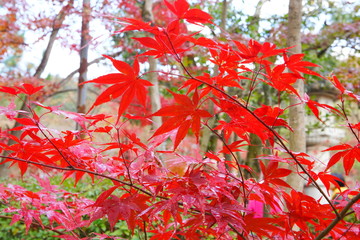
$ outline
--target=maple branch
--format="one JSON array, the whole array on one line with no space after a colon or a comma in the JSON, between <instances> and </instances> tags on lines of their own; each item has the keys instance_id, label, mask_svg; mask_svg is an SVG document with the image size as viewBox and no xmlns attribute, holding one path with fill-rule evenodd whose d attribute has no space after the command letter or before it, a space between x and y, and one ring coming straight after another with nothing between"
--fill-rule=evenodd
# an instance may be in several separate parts
<instances>
[{"instance_id":1,"label":"maple branch","mask_svg":"<svg viewBox=\"0 0 360 240\"><path fill-rule=\"evenodd\" d=\"M145 190L135 185L134 184L131 178L128 166L124 161L124 163L127 169L129 175L129 179L130 183L99 173L89 170L76 167L72 165L62 152L52 141L41 128L38 121L34 121L35 124L40 131L43 135L50 143L66 162L68 165L66 168L62 167L36 162L30 160L26 160L14 157L4 156L0 155L0 158L7 159L11 159L17 161L25 162L26 163L44 167L58 170L67 171L77 171L95 175L100 177L114 181L130 187L135 189L149 196L154 196L152 193ZM157 195L155 197L160 199L169 200L169 199L170 198ZM184 203L178 201L177 203L180 207L184 205ZM191 207L191 211L198 212L202 212L198 210ZM124 156L122 151L121 150L121 154L124 160L125 160ZM30 108L30 112L34 115L34 114L31 108L29 107ZM212 215L212 214L208 212L204 213L207 214ZM118 144L121 144L120 140ZM243 185L242 183L243 187L244 189L244 183ZM119 136L118 139L120 139Z\"/></svg>"},{"instance_id":2,"label":"maple branch","mask_svg":"<svg viewBox=\"0 0 360 240\"><path fill-rule=\"evenodd\" d=\"M35 121L34 122L35 124L40 131L43 135L48 141L56 150L58 152L68 165L69 168L73 168L72 164L70 162L67 157L66 158L62 151L60 151L60 150L53 142L45 133L40 126L39 122ZM31 112L33 111L30 108Z\"/></svg>"},{"instance_id":3,"label":"maple branch","mask_svg":"<svg viewBox=\"0 0 360 240\"><path fill-rule=\"evenodd\" d=\"M85 169L77 168L78 167L67 168L36 162L30 160L26 160L14 157L7 156L3 155L0 155L0 158L4 158L22 162L39 166L63 171L77 171L95 175L100 177L103 178L108 179L114 182L117 182L135 189L149 196L159 198L165 200L170 200L168 199L170 198L157 195L154 196L152 193L145 190L137 186L132 183L128 183L119 179L89 170ZM245 239L242 234L237 231L231 224L228 225L240 236L244 239ZM201 213L201 211L196 209L193 209L191 206L190 210L195 212L197 213ZM176 203L180 206L184 205L181 201ZM212 215L212 213L206 211L205 214L208 215Z\"/></svg>"},{"instance_id":4,"label":"maple branch","mask_svg":"<svg viewBox=\"0 0 360 240\"><path fill-rule=\"evenodd\" d=\"M324 229L315 239L315 240L319 240L323 238L339 223L346 215L349 210L356 202L360 200L360 193L358 194L350 200L340 213L336 214L338 215L329 225L329 226Z\"/></svg>"},{"instance_id":5,"label":"maple branch","mask_svg":"<svg viewBox=\"0 0 360 240\"><path fill-rule=\"evenodd\" d=\"M245 191L245 179L241 170L241 166L240 166L238 158L235 155L223 138L215 131L206 123L203 124L220 139L224 145L228 150L234 159L236 163L241 179L241 183L243 190L244 203L246 207L246 199L247 199ZM236 177L235 179L237 179Z\"/></svg>"},{"instance_id":6,"label":"maple branch","mask_svg":"<svg viewBox=\"0 0 360 240\"><path fill-rule=\"evenodd\" d=\"M64 85L64 84L72 79L80 70L80 68L78 68L70 73L58 83L58 86ZM88 67L96 63L99 63L100 61L105 59L105 57L101 56L103 57L100 57L96 58L91 61L87 63L86 67ZM124 51L119 51L112 54L110 54L107 56L114 57L115 57L121 54Z\"/></svg>"},{"instance_id":7,"label":"maple branch","mask_svg":"<svg viewBox=\"0 0 360 240\"><path fill-rule=\"evenodd\" d=\"M180 63L181 66L184 70L189 76L192 79L196 80L188 70L185 66L177 52L167 32L165 32L165 34L170 43L170 45L175 55L176 60ZM242 183L243 192L244 196L244 203L246 198L245 193L245 184L244 186L245 180L239 164L236 157L228 146L223 140L221 137L220 138L228 149L234 158L237 164L238 170L241 177ZM207 85L212 87L212 85L207 83ZM212 130L206 123L205 125ZM219 137L219 136L216 132L215 134ZM205 82L203 81L199 80L202 82Z\"/></svg>"},{"instance_id":8,"label":"maple branch","mask_svg":"<svg viewBox=\"0 0 360 240\"><path fill-rule=\"evenodd\" d=\"M192 79L199 82L204 84L218 91L223 94L235 103L245 110L251 115L260 123L272 133L279 142L279 143L284 149L287 152L300 168L309 178L311 182L326 200L329 204L337 216L339 218L339 214L335 207L329 198L316 181L311 175L299 161L292 151L288 148L284 142L278 134L273 128L269 126L263 121L252 111L245 105L232 96L227 93L223 90L211 84L204 81L193 76L185 66L182 61L175 48L167 32L164 32L169 41L175 56L175 58L180 64L184 70L189 76Z\"/></svg>"},{"instance_id":9,"label":"maple branch","mask_svg":"<svg viewBox=\"0 0 360 240\"><path fill-rule=\"evenodd\" d=\"M218 91L235 103L245 110L251 115L260 123L272 133L279 142L279 143L284 149L291 157L305 174L308 176L311 181L311 182L326 200L329 204L337 216L339 217L339 214L329 198L316 181L311 175L299 161L294 154L286 145L279 135L278 134L273 128L269 126L263 121L252 111L245 105L232 96L227 93L223 90L213 85L195 77L190 73L183 63L175 50L175 49L171 41L170 42L170 37L166 34L172 47L175 52L175 57L189 77L194 80L204 84Z\"/></svg>"},{"instance_id":10,"label":"maple branch","mask_svg":"<svg viewBox=\"0 0 360 240\"><path fill-rule=\"evenodd\" d=\"M286 145L278 134L273 128L269 126L264 122L254 113L242 103L221 89L211 84L192 76L192 75L187 69L184 65L180 59L180 62L181 65L189 76L192 79L202 83L218 91L226 96L235 103L244 109L249 113L260 123L271 132L273 133L276 138L279 142L279 143L284 149L291 157L306 175L308 176L312 183L324 197L338 217L339 217L339 213L338 212L326 194L311 175L304 167L299 161L293 153L294 152L290 151Z\"/></svg>"},{"instance_id":11,"label":"maple branch","mask_svg":"<svg viewBox=\"0 0 360 240\"><path fill-rule=\"evenodd\" d=\"M41 62L37 68L33 76L39 78L40 76L43 72L46 66L55 41L58 33L65 18L69 9L71 8L73 4L73 0L71 0L67 5L63 7L54 19L52 32L51 32L48 44L43 54L43 56Z\"/></svg>"},{"instance_id":12,"label":"maple branch","mask_svg":"<svg viewBox=\"0 0 360 240\"><path fill-rule=\"evenodd\" d=\"M152 193L145 190L133 184L128 183L119 179L89 170L75 167L63 167L36 162L30 160L26 160L14 157L4 156L6 155L0 155L0 158L12 159L13 160L27 163L39 166L58 170L67 171L77 171L86 173L90 174L114 181L133 188L149 196L154 196ZM155 197L163 199L168 200L168 198L160 196L155 196Z\"/></svg>"}]
</instances>

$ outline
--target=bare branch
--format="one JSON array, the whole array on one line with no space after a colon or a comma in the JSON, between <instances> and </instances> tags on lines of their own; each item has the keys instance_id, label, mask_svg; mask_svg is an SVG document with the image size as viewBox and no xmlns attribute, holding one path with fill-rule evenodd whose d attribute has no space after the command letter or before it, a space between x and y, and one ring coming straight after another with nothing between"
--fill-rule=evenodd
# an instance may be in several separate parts
<instances>
[{"instance_id":1,"label":"bare branch","mask_svg":"<svg viewBox=\"0 0 360 240\"><path fill-rule=\"evenodd\" d=\"M153 194L139 187L116 178L108 176L104 174L98 173L90 170L78 168L76 167L63 167L36 162L30 160L26 160L18 158L6 156L4 155L0 155L0 158L11 159L17 161L23 162L34 165L53 169L65 171L77 171L86 173L90 174L114 181L133 188L147 195L152 196L153 196ZM159 196L157 196L158 198L167 199L167 198Z\"/></svg>"},{"instance_id":2,"label":"bare branch","mask_svg":"<svg viewBox=\"0 0 360 240\"><path fill-rule=\"evenodd\" d=\"M69 81L78 73L80 69L79 68L75 70L74 70L58 83L58 86L61 86L65 84ZM87 67L91 66L92 65L100 62L100 61L105 59L105 57L101 56L87 63ZM115 57L121 54L124 51L119 51L112 54L110 54L107 56L114 57Z\"/></svg>"},{"instance_id":3,"label":"bare branch","mask_svg":"<svg viewBox=\"0 0 360 240\"><path fill-rule=\"evenodd\" d=\"M52 32L51 32L48 44L44 52L42 59L33 76L36 77L40 77L40 76L43 72L46 66L55 41L59 31L65 18L68 11L72 6L73 4L73 0L71 0L67 5L63 7L57 15L54 20Z\"/></svg>"}]
</instances>

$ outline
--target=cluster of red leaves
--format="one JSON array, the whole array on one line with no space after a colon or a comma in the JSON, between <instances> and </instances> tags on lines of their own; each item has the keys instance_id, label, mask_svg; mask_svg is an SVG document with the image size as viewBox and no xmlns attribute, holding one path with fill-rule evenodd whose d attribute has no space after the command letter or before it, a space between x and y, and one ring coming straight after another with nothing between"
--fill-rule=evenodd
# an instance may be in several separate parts
<instances>
[{"instance_id":1,"label":"cluster of red leaves","mask_svg":"<svg viewBox=\"0 0 360 240\"><path fill-rule=\"evenodd\" d=\"M40 191L33 192L19 186L13 185L4 186L2 183L0 186L0 194L1 198L6 200L2 204L9 206L4 211L4 213L11 213L12 217L11 225L19 221L23 221L26 227L27 232L32 225L33 224L38 227L62 230L63 229L70 232L77 228L86 226L89 224L89 220L84 220L84 216L88 214L92 210L86 207L93 203L93 201L78 196L78 194L71 193L60 189L50 184L49 180L43 179L36 177ZM14 202L20 204L20 207L13 206L9 205ZM46 224L41 216L45 216L48 221Z\"/></svg>"},{"instance_id":2,"label":"cluster of red leaves","mask_svg":"<svg viewBox=\"0 0 360 240\"><path fill-rule=\"evenodd\" d=\"M327 170L317 173L313 171L314 160L305 153L296 153L289 150L278 129L291 130L280 107L264 105L255 108L246 100L229 94L228 88L242 89L243 81L267 84L280 93L297 95L319 117L318 107L332 111L347 120L346 114L331 106L300 96L292 85L296 80L305 78L300 74L320 75L309 68L317 65L303 60L304 54L288 56L287 49L279 49L273 44L251 40L246 44L230 40L226 43L180 31L180 26L185 21L196 25L212 24L210 16L202 10L191 8L185 0L177 0L172 3L164 2L176 18L164 27L133 19L120 18L126 25L121 31L141 31L153 36L134 39L150 50L140 54L144 56L171 57L178 62L187 79L180 87L178 92L168 90L175 101L150 115L163 117L163 124L155 130L148 140L143 140L133 132L124 129L124 124L132 119L145 118L124 114L134 101L146 106L147 90L152 84L144 78L137 58L132 65L106 56L119 72L98 77L85 83L110 84L97 98L89 111L116 98L120 98L118 113L114 115L117 123L110 123L109 116L72 113L31 101L31 96L41 89L28 84L18 87L1 87L0 91L19 97L24 94L29 97L30 112L15 111L14 103L0 109L7 118L18 123L19 127L6 131L2 130L0 136L5 136L15 141L11 146L0 142L0 152L11 165L17 164L23 176L30 165L47 172L51 169L63 175L64 179L73 176L78 183L86 173L94 179L109 179L114 184L99 195L95 201L85 200L76 195L61 191L40 180L43 190L32 192L18 187L0 186L0 200L8 205L4 211L12 214L14 222L23 220L28 229L32 223L43 225L40 215L49 219L48 229L63 231L62 239L90 239L75 230L87 226L97 219L106 218L113 229L118 221L125 221L132 233L137 228L152 239L202 239L206 237L221 239L313 239L324 234L335 238L352 239L360 237L359 224L341 220L350 210L359 215L360 205L353 203L360 198L358 189L351 191L351 198L336 207L330 202L323 204L309 196L294 190L285 191L292 188L284 180L292 171L279 166L279 162L298 166L311 185L319 178L329 191L330 183L335 183L336 178L329 175ZM218 117L215 127L211 129L224 144L223 148L214 152L202 152L202 158L179 154L186 135L192 133L197 140L201 139L201 129L206 126L208 119ZM254 172L249 166L241 165L235 154L250 145L249 134L256 134L272 153L267 156L259 156L262 179L244 178L244 171ZM208 49L212 64L218 66L218 75L212 76L208 72L196 77L183 63L183 56L195 46ZM327 169L342 159L346 173L350 172L355 160L360 161L359 140L359 123L347 123L359 143L355 146L345 144L331 147L326 151L337 151L330 160ZM59 131L43 126L43 117L50 115L63 116L81 125L81 131ZM345 89L336 77L330 80L339 91L343 102L346 95L358 102L360 97ZM258 216L256 210L247 207L251 201L260 202L269 216ZM173 164L183 163L184 170L181 174L171 170L169 158ZM100 143L96 141L99 135L106 135L110 140ZM168 138L173 137L173 146L168 148L164 144ZM31 108L34 104L43 110L40 116ZM210 101L216 105L214 111L205 110ZM93 233L96 238L112 238L102 233ZM224 154L232 155L233 161L225 160ZM12 131L22 131L19 137L12 135ZM14 201L20 203L17 207L9 205ZM282 59L283 63L275 64L275 59ZM181 89L187 89L185 94L181 93ZM23 117L14 117L19 112ZM232 135L236 135L236 140L231 140Z\"/></svg>"}]
</instances>

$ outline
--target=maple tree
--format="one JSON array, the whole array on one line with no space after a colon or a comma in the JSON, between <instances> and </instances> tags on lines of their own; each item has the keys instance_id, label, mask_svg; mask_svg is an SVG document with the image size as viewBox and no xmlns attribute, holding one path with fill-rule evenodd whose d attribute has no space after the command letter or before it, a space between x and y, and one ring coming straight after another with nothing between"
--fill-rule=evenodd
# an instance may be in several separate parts
<instances>
[{"instance_id":1,"label":"maple tree","mask_svg":"<svg viewBox=\"0 0 360 240\"><path fill-rule=\"evenodd\" d=\"M337 178L331 175L329 170L336 162L343 161L346 174L352 169L355 160L360 162L360 123L350 122L345 103L349 101L360 102L360 96L346 89L336 76L325 77L313 70L317 65L304 60L304 54L289 55L290 48L277 48L275 44L250 40L246 44L230 38L223 41L208 38L182 28L184 22L202 27L213 24L212 16L202 10L191 7L186 0L164 1L171 14L173 20L158 24L127 18L117 18L125 26L119 32L135 31L140 36L135 38L146 50L137 56L132 65L105 55L119 73L112 73L81 83L105 86L105 90L96 99L87 114L65 111L59 106L48 106L38 100L38 96L43 87L25 83L20 85L0 87L0 92L24 101L29 110L17 110L13 101L0 109L0 113L10 120L19 124L15 129L1 129L0 137L13 140L14 144L8 145L5 140L0 142L0 153L3 160L20 169L21 176L36 169L46 173L44 177L37 177L40 190L34 191L14 185L0 185L0 201L5 207L3 211L11 216L13 223L22 221L28 230L35 225L54 232L56 236L65 239L118 239L102 232L88 232L82 231L98 219L106 218L112 231L120 220L133 232L138 229L146 239L200 239L204 238L229 239L321 239L325 237L348 239L358 239L360 226L356 221L346 220L345 215L354 214L357 221L360 216L360 189L356 187L342 194L349 196L336 205L319 186L317 181L321 181L328 191ZM296 96L301 104L307 105L314 115L321 121L320 108L336 114L345 124L355 140L355 145L341 143L326 150L335 152L324 171L316 172L314 166L316 158L304 152L296 152L288 147L286 136L291 130L285 116L287 110L294 106L272 105L252 106L250 100L252 92L244 98L231 94L231 89L242 90L244 82L267 84L279 94ZM167 90L171 100L160 109L150 114L128 112L130 105L138 104L147 107L148 95L147 89L152 85L146 78L147 73L141 66L149 56L159 58L168 58L177 63L179 69L165 68L158 72L180 79L180 87ZM320 103L298 93L293 85L297 79L306 80L302 74L315 76L332 84L339 92L340 105L336 107ZM64 181L72 177L76 185L88 175L93 181L110 180L111 184L94 199L88 199L80 194L62 190L50 183L47 175L61 175ZM249 134L255 134L270 150L269 154L260 156L261 179L246 177L245 172L255 173L252 168L243 164L235 153L250 145ZM195 47L202 48L210 53L210 62L218 67L216 74L210 69L194 73L184 62L185 55ZM326 200L326 204L293 189L284 180L292 171L306 178L309 185L314 185ZM215 151L200 152L199 143L202 128L209 128L224 145ZM44 119L49 116L70 119L80 125L82 129L60 131L46 127ZM164 120L161 126L148 133L138 134L128 125L139 120L149 120L154 116L160 116ZM118 99L118 113L104 113L92 114L92 110ZM266 215L260 216L248 206L253 200L263 204ZM185 141L194 141L193 149L186 151L183 147ZM208 126L209 119L218 117L216 128ZM20 137L10 134L15 130L21 132ZM211 102L214 106L213 112L207 109ZM297 166L290 170L283 165ZM237 139L230 139L230 135L236 135ZM166 150L158 147L165 144ZM148 37L143 37L140 33L146 33Z\"/></svg>"}]
</instances>

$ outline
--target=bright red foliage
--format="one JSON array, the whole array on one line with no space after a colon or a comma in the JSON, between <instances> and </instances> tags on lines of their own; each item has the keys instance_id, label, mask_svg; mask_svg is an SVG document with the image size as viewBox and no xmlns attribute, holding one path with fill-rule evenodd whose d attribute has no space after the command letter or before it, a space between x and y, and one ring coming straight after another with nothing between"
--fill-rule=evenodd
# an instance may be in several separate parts
<instances>
[{"instance_id":1,"label":"bright red foliage","mask_svg":"<svg viewBox=\"0 0 360 240\"><path fill-rule=\"evenodd\" d=\"M104 56L111 60L114 66L120 73L109 74L89 81L84 82L84 84L89 82L101 84L113 84L112 86L106 89L103 93L98 96L96 100L92 106L89 110L89 112L96 106L110 101L116 98L121 97L118 112L118 120L128 107L136 96L139 101L142 105L146 105L146 86L153 86L150 82L139 78L139 64L136 58L133 68L127 63L122 61L116 60L108 56Z\"/></svg>"},{"instance_id":2,"label":"bright red foliage","mask_svg":"<svg viewBox=\"0 0 360 240\"><path fill-rule=\"evenodd\" d=\"M177 105L167 106L162 108L158 111L152 114L156 116L171 117L166 120L162 126L157 129L153 136L153 137L162 134L169 132L177 128L178 129L174 145L175 150L179 144L184 138L187 134L188 130L191 128L197 139L199 138L201 123L201 118L209 117L213 116L209 112L205 110L199 109L199 96L196 90L191 100L188 96L171 92Z\"/></svg>"},{"instance_id":3,"label":"bright red foliage","mask_svg":"<svg viewBox=\"0 0 360 240\"><path fill-rule=\"evenodd\" d=\"M124 221L133 234L137 230L143 233L146 239L318 239L329 237L336 239L356 239L360 237L360 224L343 218L353 212L357 221L360 214L360 192L357 187L342 194L347 196L337 206L325 193L338 179L330 175L328 169L342 159L346 175L350 172L355 161L360 161L359 123L350 122L345 109L340 109L311 100L308 96L299 96L292 83L303 78L302 74L308 74L327 79L310 68L318 66L303 60L304 54L288 55L288 49L279 49L273 44L250 40L247 44L229 39L226 43L182 31L180 25L185 21L198 25L213 24L210 15L199 9L191 8L186 0L163 1L175 17L167 26L159 26L134 19L120 18L127 25L118 32L137 31L147 34L134 39L148 49L140 55L143 59L149 56L172 58L179 69L172 75L179 76L180 88L167 89L174 101L148 116L126 114L131 104L138 103L146 107L148 96L147 88L153 85L145 78L147 73L136 58L132 65L122 61L106 56L120 73L108 74L86 82L102 85L111 84L97 98L86 115L64 111L59 106L50 106L37 102L35 96L43 87L29 84L12 87L1 86L0 91L20 99L25 94L28 98L29 112L15 110L14 102L0 108L0 112L9 120L19 124L15 129L0 130L0 137L13 140L13 144L0 143L0 153L5 161L17 166L23 176L32 166L48 173L59 173L63 179L73 177L76 184L87 174L95 181L107 179L113 183L93 200L85 199L78 194L70 193L50 184L49 179L37 177L40 191L35 192L13 185L5 186L0 183L0 202L6 206L4 211L12 216L12 222L23 221L27 230L34 224L56 231L59 237L66 239L114 239L102 232L85 234L83 229L99 219L106 218L112 230L119 221ZM266 84L279 94L287 96L294 93L320 119L318 107L336 114L345 122L354 138L355 144L340 144L324 150L335 152L325 170L318 172L314 170L316 158L302 152L292 152L287 146L286 137L291 128L288 124L282 105L269 105L253 106L250 101L254 88L242 95L244 89L248 85ZM284 178L294 172L288 168L289 164L298 168L297 174L301 174L311 184L319 190L318 179L324 183L326 191L322 191L326 204L291 188ZM245 173L255 174L255 170L241 162L238 152L245 152L247 147L251 145L250 134L256 135L267 148L268 154L258 156L261 179L247 177ZM210 67L198 76L184 63L183 58L196 47L208 52L210 65L217 66L216 74ZM79 124L83 128L78 131L61 131L45 127L45 116L63 117ZM204 128L209 128L223 145L210 151L201 151L199 147ZM149 120L154 116L162 117L163 124L148 134L144 131L145 127L139 130L130 122L144 119ZM120 98L118 113L90 115L92 109ZM335 76L328 80L339 90L342 103L349 100L359 101L359 97L346 89ZM266 215L261 215L248 205L253 201L259 204ZM20 137L15 136L12 131L21 131ZM215 121L215 126L209 125L210 119ZM38 114L34 107L42 109ZM44 216L49 222L42 221ZM283 63L276 63L281 58ZM18 112L22 117L15 117ZM187 150L185 144L191 145Z\"/></svg>"}]
</instances>

